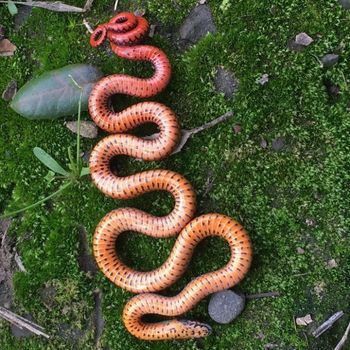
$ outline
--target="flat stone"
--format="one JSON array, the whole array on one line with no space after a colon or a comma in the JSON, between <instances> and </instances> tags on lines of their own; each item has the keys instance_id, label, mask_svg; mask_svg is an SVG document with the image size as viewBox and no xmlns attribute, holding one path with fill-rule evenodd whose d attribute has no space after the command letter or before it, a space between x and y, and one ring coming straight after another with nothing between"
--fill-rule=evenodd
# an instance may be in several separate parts
<instances>
[{"instance_id":1,"label":"flat stone","mask_svg":"<svg viewBox=\"0 0 350 350\"><path fill-rule=\"evenodd\" d=\"M339 0L339 2L344 9L350 10L350 0Z\"/></svg>"},{"instance_id":2,"label":"flat stone","mask_svg":"<svg viewBox=\"0 0 350 350\"><path fill-rule=\"evenodd\" d=\"M195 44L203 37L208 33L215 33L217 30L215 25L213 19L209 6L205 4L201 4L203 5L198 5L192 9L190 13L181 26L179 30L179 36L181 40L191 44Z\"/></svg>"},{"instance_id":3,"label":"flat stone","mask_svg":"<svg viewBox=\"0 0 350 350\"><path fill-rule=\"evenodd\" d=\"M303 32L296 35L295 40L295 42L297 45L308 46L314 41L307 33Z\"/></svg>"},{"instance_id":4,"label":"flat stone","mask_svg":"<svg viewBox=\"0 0 350 350\"><path fill-rule=\"evenodd\" d=\"M239 82L238 80L230 70L228 70L221 66L219 66L216 71L216 73L214 81L215 87L218 92L222 92L227 99L234 97L234 96L237 91L239 87Z\"/></svg>"},{"instance_id":5,"label":"flat stone","mask_svg":"<svg viewBox=\"0 0 350 350\"><path fill-rule=\"evenodd\" d=\"M211 318L218 323L223 324L228 324L233 320L243 311L245 304L245 297L230 290L227 290L215 293L211 297L208 308L208 311Z\"/></svg>"},{"instance_id":6,"label":"flat stone","mask_svg":"<svg viewBox=\"0 0 350 350\"><path fill-rule=\"evenodd\" d=\"M323 65L323 67L325 67L327 68L332 66L338 63L339 57L339 55L333 54L327 54L321 58L321 61Z\"/></svg>"}]
</instances>

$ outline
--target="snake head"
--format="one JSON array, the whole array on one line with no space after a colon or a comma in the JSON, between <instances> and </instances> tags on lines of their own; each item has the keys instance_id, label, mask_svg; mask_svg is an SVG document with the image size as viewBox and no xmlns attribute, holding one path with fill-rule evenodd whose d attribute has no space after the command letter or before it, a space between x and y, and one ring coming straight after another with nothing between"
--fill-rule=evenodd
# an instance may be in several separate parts
<instances>
[{"instance_id":1,"label":"snake head","mask_svg":"<svg viewBox=\"0 0 350 350\"><path fill-rule=\"evenodd\" d=\"M95 29L91 35L90 40L90 45L93 47L97 47L101 45L105 40L107 36L107 30L106 25L102 24L103 25L100 25Z\"/></svg>"}]
</instances>

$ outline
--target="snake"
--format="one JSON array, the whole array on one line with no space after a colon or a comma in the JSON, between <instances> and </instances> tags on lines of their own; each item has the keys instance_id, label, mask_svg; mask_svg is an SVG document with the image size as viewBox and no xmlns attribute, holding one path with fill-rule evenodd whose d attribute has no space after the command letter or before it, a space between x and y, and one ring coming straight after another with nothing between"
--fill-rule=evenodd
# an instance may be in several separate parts
<instances>
[{"instance_id":1,"label":"snake","mask_svg":"<svg viewBox=\"0 0 350 350\"><path fill-rule=\"evenodd\" d=\"M231 288L242 280L248 271L252 260L252 247L248 232L235 220L222 214L210 213L194 218L196 209L196 194L190 182L183 176L170 170L160 169L142 171L132 175L122 176L111 168L111 160L121 155L149 161L157 161L169 156L177 145L181 137L181 130L177 119L173 111L163 104L151 101L139 102L121 111L114 111L110 105L110 100L113 95L128 95L139 98L149 98L164 90L170 81L171 67L168 57L160 48L139 43L149 32L149 25L146 19L128 12L121 12L113 17L109 22L98 25L91 35L90 40L91 47L98 47L108 40L112 51L122 59L150 62L155 72L148 78L140 78L124 74L114 74L106 76L95 84L89 97L88 108L91 117L98 127L110 133L94 146L89 159L90 174L94 185L107 196L116 199L130 199L151 191L167 191L173 196L174 206L169 214L162 216L155 216L135 208L120 207L110 212L97 225L93 237L93 252L98 266L105 276L115 285L135 294L125 305L122 316L125 327L134 336L143 340L163 340L200 338L209 335L212 330L209 325L201 322L182 319L178 317L190 310L203 299L212 293ZM118 257L116 249L118 237L125 231L133 231L156 238L177 237L169 256L161 266L151 271L137 271L130 268ZM229 244L231 256L225 266L215 271L204 274L190 281L181 292L174 296L165 296L159 293L174 284L186 271L196 245L205 238L212 236L222 237ZM140 137L133 134L131 130L146 123L154 123L160 131L153 137ZM167 319L155 322L146 321L149 314L155 314Z\"/></svg>"}]
</instances>

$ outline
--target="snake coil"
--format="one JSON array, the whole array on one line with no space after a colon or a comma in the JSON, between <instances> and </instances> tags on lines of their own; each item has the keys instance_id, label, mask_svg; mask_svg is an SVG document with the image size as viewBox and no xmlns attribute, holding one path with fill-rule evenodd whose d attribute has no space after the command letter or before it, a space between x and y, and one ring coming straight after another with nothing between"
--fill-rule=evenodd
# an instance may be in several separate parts
<instances>
[{"instance_id":1,"label":"snake coil","mask_svg":"<svg viewBox=\"0 0 350 350\"><path fill-rule=\"evenodd\" d=\"M165 88L170 80L171 72L170 62L164 52L153 46L137 44L148 32L148 22L143 18L124 11L115 16L107 23L98 26L91 36L90 42L93 47L97 47L108 39L114 53L123 58L140 61L149 61L154 66L154 73L152 77L144 79L121 74L110 75L100 80L94 87L89 99L89 111L92 118L97 125L111 134L100 141L94 148L90 156L89 165L93 182L104 194L113 198L124 199L132 198L147 192L163 190L171 193L175 202L173 210L167 216L157 217L134 208L122 208L114 210L106 215L97 226L93 240L94 255L99 267L108 279L118 286L134 293L139 293L126 304L123 313L123 321L128 331L136 337L147 340L199 338L210 334L211 329L209 325L194 321L172 319L166 321L151 323L143 321L142 316L149 314L156 314L169 317L180 315L188 311L202 299L212 293L229 288L240 282L250 267L252 252L249 236L241 225L229 217L218 214L206 214L192 220L196 207L195 193L190 183L182 176L170 170L151 170L124 177L117 175L110 170L110 159L121 154L145 160L159 160L169 155L176 146L181 135L180 128L175 115L167 106L156 102L144 102L136 104L120 112L113 112L108 105L109 98L116 94L124 94L142 98L154 96ZM130 269L117 256L115 246L118 236L125 231L134 231L158 238L170 237L179 234L168 259L157 269L147 272L141 272ZM209 236L220 236L229 242L231 253L230 261L222 268L193 279L177 296L167 297L153 293L165 289L173 284L185 272L195 247L200 241ZM153 139L137 137L126 132L144 123L155 123L159 129L159 135Z\"/></svg>"}]
</instances>

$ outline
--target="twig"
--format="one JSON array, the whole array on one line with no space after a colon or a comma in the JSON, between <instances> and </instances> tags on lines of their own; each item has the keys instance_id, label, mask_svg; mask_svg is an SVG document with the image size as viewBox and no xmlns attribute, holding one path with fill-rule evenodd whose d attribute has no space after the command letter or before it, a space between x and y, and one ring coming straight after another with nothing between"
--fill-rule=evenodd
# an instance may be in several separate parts
<instances>
[{"instance_id":1,"label":"twig","mask_svg":"<svg viewBox=\"0 0 350 350\"><path fill-rule=\"evenodd\" d=\"M84 17L83 22L84 26L86 27L89 33L93 33L93 29L92 28L85 18Z\"/></svg>"},{"instance_id":2,"label":"twig","mask_svg":"<svg viewBox=\"0 0 350 350\"><path fill-rule=\"evenodd\" d=\"M183 129L181 131L181 138L178 145L177 146L170 155L173 155L180 152L190 137L206 129L208 129L231 118L234 114L230 111L219 117L213 120L198 127L189 130ZM143 137L144 139L151 140L155 139L159 136L159 132L151 135Z\"/></svg>"},{"instance_id":3,"label":"twig","mask_svg":"<svg viewBox=\"0 0 350 350\"><path fill-rule=\"evenodd\" d=\"M277 291L275 292L271 292L261 293L246 295L246 299L250 300L254 299L258 299L268 297L277 297L281 295L281 293Z\"/></svg>"},{"instance_id":4,"label":"twig","mask_svg":"<svg viewBox=\"0 0 350 350\"><path fill-rule=\"evenodd\" d=\"M291 275L291 277L300 277L311 274L313 272L305 272L307 273L302 273Z\"/></svg>"},{"instance_id":5,"label":"twig","mask_svg":"<svg viewBox=\"0 0 350 350\"><path fill-rule=\"evenodd\" d=\"M36 324L35 323L20 316L3 307L0 306L0 317L4 319L17 327L21 329L25 329L36 335L44 336L45 338L49 339L49 335L44 332L44 328Z\"/></svg>"},{"instance_id":6,"label":"twig","mask_svg":"<svg viewBox=\"0 0 350 350\"><path fill-rule=\"evenodd\" d=\"M340 319L342 316L343 318L344 312L342 311L338 311L323 323L314 331L313 330L312 334L316 339L334 325L334 323Z\"/></svg>"},{"instance_id":7,"label":"twig","mask_svg":"<svg viewBox=\"0 0 350 350\"><path fill-rule=\"evenodd\" d=\"M188 130L187 131L192 135L193 135L200 132L204 130L212 127L227 120L232 117L234 115L232 111L230 111L213 120L198 127Z\"/></svg>"},{"instance_id":8,"label":"twig","mask_svg":"<svg viewBox=\"0 0 350 350\"><path fill-rule=\"evenodd\" d=\"M118 4L119 0L116 0L114 6L114 11L117 11Z\"/></svg>"},{"instance_id":9,"label":"twig","mask_svg":"<svg viewBox=\"0 0 350 350\"><path fill-rule=\"evenodd\" d=\"M27 271L24 266L22 261L21 258L17 252L16 250L15 252L14 259L18 267L21 272L27 272Z\"/></svg>"},{"instance_id":10,"label":"twig","mask_svg":"<svg viewBox=\"0 0 350 350\"><path fill-rule=\"evenodd\" d=\"M172 155L177 153L180 152L190 137L206 129L212 128L214 126L227 120L233 116L234 115L232 111L229 111L223 115L213 120L198 127L189 130L183 129L181 131L181 139L178 145L175 149L171 154Z\"/></svg>"},{"instance_id":11,"label":"twig","mask_svg":"<svg viewBox=\"0 0 350 350\"><path fill-rule=\"evenodd\" d=\"M85 12L90 11L91 8L94 1L95 0L87 0L85 4L83 9Z\"/></svg>"},{"instance_id":12,"label":"twig","mask_svg":"<svg viewBox=\"0 0 350 350\"><path fill-rule=\"evenodd\" d=\"M63 3L59 1L50 2L42 1L13 1L13 3L19 5L23 5L31 7L36 7L45 9L58 12L69 12L82 13L86 11L85 8L82 8L69 5ZM0 3L8 3L8 1L0 0Z\"/></svg>"},{"instance_id":13,"label":"twig","mask_svg":"<svg viewBox=\"0 0 350 350\"><path fill-rule=\"evenodd\" d=\"M349 323L343 336L337 345L334 350L340 350L343 346L347 340L350 332L350 323Z\"/></svg>"}]
</instances>

